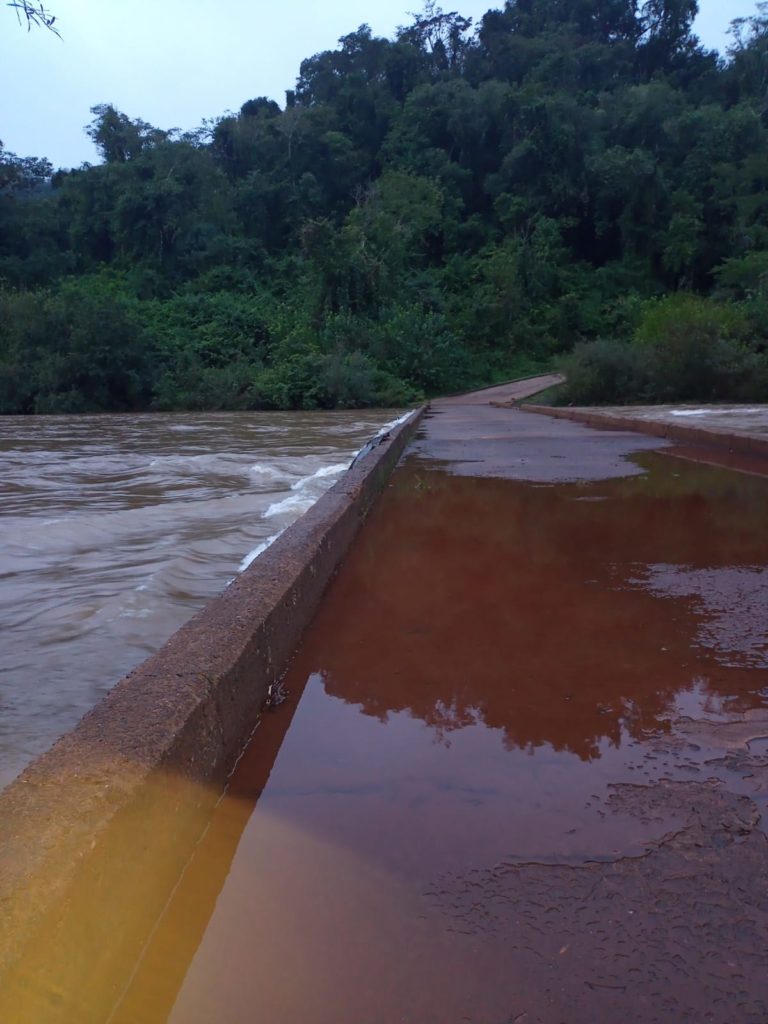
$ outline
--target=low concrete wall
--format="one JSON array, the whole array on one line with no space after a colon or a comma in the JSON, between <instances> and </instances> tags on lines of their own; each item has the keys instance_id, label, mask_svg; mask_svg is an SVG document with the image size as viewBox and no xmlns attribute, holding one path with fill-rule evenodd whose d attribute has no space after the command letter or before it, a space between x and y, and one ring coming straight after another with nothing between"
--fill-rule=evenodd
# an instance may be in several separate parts
<instances>
[{"instance_id":1,"label":"low concrete wall","mask_svg":"<svg viewBox=\"0 0 768 1024\"><path fill-rule=\"evenodd\" d=\"M256 724L270 686L281 677L331 578L424 413L420 408L356 463L302 518L286 530L241 576L183 627L159 651L121 681L82 721L0 795L0 1016L2 1020L88 1024L103 1019L104 1007L118 995L124 970L129 971L222 791L227 777ZM63 991L82 992L76 1007ZM104 991L86 995L97 977ZM25 1014L19 1000L30 1003Z\"/></svg>"},{"instance_id":2,"label":"low concrete wall","mask_svg":"<svg viewBox=\"0 0 768 1024\"><path fill-rule=\"evenodd\" d=\"M679 425L657 420L650 420L601 412L591 409L541 406L525 403L521 408L524 412L531 412L584 423L593 428L638 432L693 445L706 445L732 452L748 455L768 457L768 439L712 429L707 427Z\"/></svg>"}]
</instances>

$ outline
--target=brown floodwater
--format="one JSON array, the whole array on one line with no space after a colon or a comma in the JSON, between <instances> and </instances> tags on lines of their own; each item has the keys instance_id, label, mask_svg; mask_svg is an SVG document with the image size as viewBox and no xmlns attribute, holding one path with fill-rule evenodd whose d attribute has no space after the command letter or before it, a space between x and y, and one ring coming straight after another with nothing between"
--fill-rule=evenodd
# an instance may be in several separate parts
<instances>
[{"instance_id":1,"label":"brown floodwater","mask_svg":"<svg viewBox=\"0 0 768 1024\"><path fill-rule=\"evenodd\" d=\"M361 445L396 414L387 411L334 413L214 414L33 417L2 417L0 426L0 787L76 722L119 678L150 654L338 478Z\"/></svg>"},{"instance_id":2,"label":"brown floodwater","mask_svg":"<svg viewBox=\"0 0 768 1024\"><path fill-rule=\"evenodd\" d=\"M338 573L286 676L289 699L263 720L124 989L104 1017L114 1024L395 1024L590 1024L594 1021L764 1023L768 1016L764 978L766 840L760 824L768 793L765 734L744 732L768 707L768 479L651 451L611 454L609 480L572 480L590 431L563 424L575 461L562 463L562 483L534 466L510 480L467 459L458 470L447 450L429 451L441 425L432 423L397 472ZM726 753L728 730L740 730L742 753ZM554 439L547 458L564 459Z\"/></svg>"}]
</instances>

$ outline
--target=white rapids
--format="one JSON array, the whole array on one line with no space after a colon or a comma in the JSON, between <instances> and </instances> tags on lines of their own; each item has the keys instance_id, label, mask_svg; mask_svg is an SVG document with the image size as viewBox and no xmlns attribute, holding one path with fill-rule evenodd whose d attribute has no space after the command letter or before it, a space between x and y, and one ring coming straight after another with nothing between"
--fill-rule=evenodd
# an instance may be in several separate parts
<instances>
[{"instance_id":1,"label":"white rapids","mask_svg":"<svg viewBox=\"0 0 768 1024\"><path fill-rule=\"evenodd\" d=\"M32 758L68 729L122 676L160 646L192 614L248 566L341 476L362 446L376 433L393 425L392 411L302 413L9 417L0 419L0 783L5 784Z\"/></svg>"}]
</instances>

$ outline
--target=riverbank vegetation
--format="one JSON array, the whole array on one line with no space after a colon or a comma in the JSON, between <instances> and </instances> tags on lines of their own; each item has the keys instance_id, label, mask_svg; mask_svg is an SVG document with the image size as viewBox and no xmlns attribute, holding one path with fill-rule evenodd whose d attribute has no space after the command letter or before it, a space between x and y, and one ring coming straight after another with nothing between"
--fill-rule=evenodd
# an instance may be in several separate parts
<instances>
[{"instance_id":1,"label":"riverbank vegetation","mask_svg":"<svg viewBox=\"0 0 768 1024\"><path fill-rule=\"evenodd\" d=\"M392 39L377 38L364 26L340 40L338 48L306 59L284 106L260 97L191 133L160 130L104 104L94 107L89 132L104 162L56 174L47 161L0 151L0 413L151 409L282 408L395 405L564 363L569 379L564 401L768 399L768 110L767 106L768 6L736 25L728 57L704 50L691 32L696 0L510 0L502 10L489 11L478 25L430 4Z\"/></svg>"}]
</instances>

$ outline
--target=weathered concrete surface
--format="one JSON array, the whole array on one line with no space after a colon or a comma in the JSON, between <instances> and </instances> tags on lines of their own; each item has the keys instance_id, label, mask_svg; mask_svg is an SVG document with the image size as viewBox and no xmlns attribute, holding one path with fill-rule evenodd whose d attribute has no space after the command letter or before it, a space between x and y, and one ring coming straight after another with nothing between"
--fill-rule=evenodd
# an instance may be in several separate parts
<instances>
[{"instance_id":1,"label":"weathered concrete surface","mask_svg":"<svg viewBox=\"0 0 768 1024\"><path fill-rule=\"evenodd\" d=\"M432 408L441 409L445 404L479 406L498 404L502 406L507 406L531 397L564 382L565 377L558 373L550 373L521 378L498 385L494 385L474 391L453 395L433 400L430 404Z\"/></svg>"},{"instance_id":2,"label":"weathered concrete surface","mask_svg":"<svg viewBox=\"0 0 768 1024\"><path fill-rule=\"evenodd\" d=\"M73 729L0 795L0 1009L42 967L51 985L44 1020L73 1021L72 1007L56 1007L56 978L76 991L79 977L85 990L98 976L118 991L204 826L233 764L255 726L269 687L280 678L330 579L424 412L418 410L364 457L240 577L169 640L164 647L123 680ZM77 1024L88 1024L86 1012L77 1015ZM20 963L11 983L8 969Z\"/></svg>"},{"instance_id":3,"label":"weathered concrete surface","mask_svg":"<svg viewBox=\"0 0 768 1024\"><path fill-rule=\"evenodd\" d=\"M471 476L493 476L541 482L599 479L633 475L642 471L627 458L634 452L665 447L667 443L661 439L641 438L631 431L614 432L596 431L574 423L563 423L531 415L513 404L531 394L535 394L561 380L557 375L545 375L468 395L436 400L431 404L427 419L409 448L409 452L445 463L453 474Z\"/></svg>"},{"instance_id":4,"label":"weathered concrete surface","mask_svg":"<svg viewBox=\"0 0 768 1024\"><path fill-rule=\"evenodd\" d=\"M594 427L615 430L632 430L689 444L705 445L751 456L768 457L768 405L756 406L631 406L609 407L552 407L526 404L526 411L584 423Z\"/></svg>"},{"instance_id":5,"label":"weathered concrete surface","mask_svg":"<svg viewBox=\"0 0 768 1024\"><path fill-rule=\"evenodd\" d=\"M623 815L657 823L663 835L645 854L574 865L504 862L439 876L430 890L431 908L445 916L448 926L480 943L486 939L508 956L511 974L517 970L531 987L511 1009L508 1020L529 1024L584 1024L598 1020L640 1024L712 1021L721 1024L765 1024L768 1018L766 937L768 933L768 841L762 816L768 784L768 709L761 707L723 719L678 717L667 730L651 736L636 769L639 785L613 784L610 797L598 804L601 816ZM731 413L710 411L696 428L678 425L670 410L514 409L472 408L470 415L460 402L443 402L429 414L408 452L460 476L495 477L550 483L625 475L635 470L625 459L634 451L659 448L674 455L683 450L665 447L662 436L756 454L768 447L768 409L754 414L741 409L724 430L720 423ZM595 432L575 420L603 428ZM668 566L669 574L686 567Z\"/></svg>"},{"instance_id":6,"label":"weathered concrete surface","mask_svg":"<svg viewBox=\"0 0 768 1024\"><path fill-rule=\"evenodd\" d=\"M627 1024L716 1024L763 1024L768 1018L765 945L767 914L765 887L768 851L754 802L710 780L616 786L603 812L663 821L670 815L682 823L645 856L574 866L504 863L489 869L439 879L437 904L454 926L470 934L494 934L507 949L512 962L539 986L538 1008L530 1012L528 999L522 1000L509 1019L532 1024L590 1024L594 1021L623 1021Z\"/></svg>"}]
</instances>

